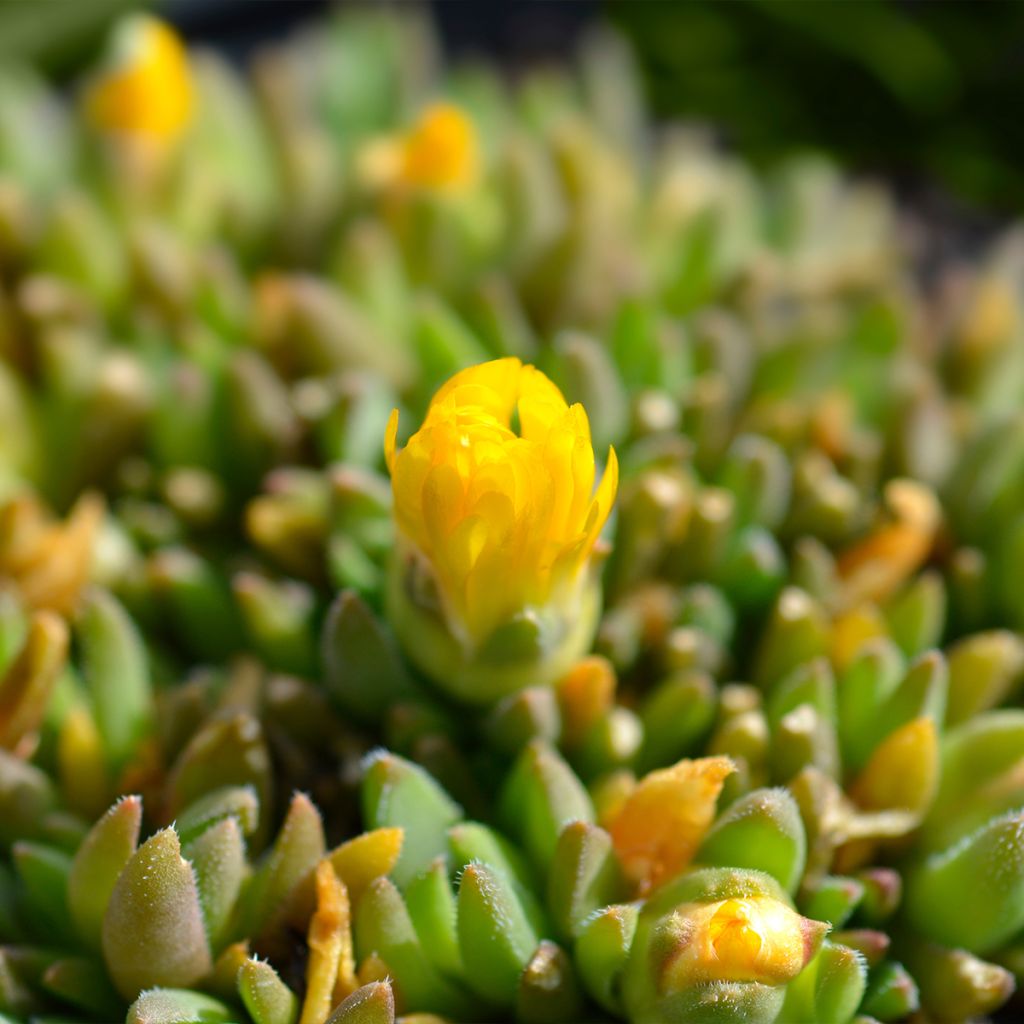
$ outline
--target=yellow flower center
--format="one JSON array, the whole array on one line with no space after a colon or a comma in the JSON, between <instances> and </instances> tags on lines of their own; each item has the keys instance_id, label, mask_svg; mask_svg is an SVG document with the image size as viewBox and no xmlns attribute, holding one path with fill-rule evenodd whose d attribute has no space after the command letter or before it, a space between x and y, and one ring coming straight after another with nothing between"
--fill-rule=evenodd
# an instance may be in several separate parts
<instances>
[{"instance_id":1,"label":"yellow flower center","mask_svg":"<svg viewBox=\"0 0 1024 1024\"><path fill-rule=\"evenodd\" d=\"M393 483L396 522L401 536L429 566L451 629L470 648L487 638L497 626L523 610L573 598L613 502L617 486L617 462L612 448L600 486L594 491L596 470L588 419L581 405L569 406L556 386L542 372L512 357L478 365L453 376L435 395L423 424L401 451L396 450L398 412L393 412L384 446Z\"/></svg>"},{"instance_id":2,"label":"yellow flower center","mask_svg":"<svg viewBox=\"0 0 1024 1024\"><path fill-rule=\"evenodd\" d=\"M165 23L149 16L133 16L119 26L114 41L114 60L111 67L98 75L86 93L86 111L91 123L106 133L165 141L177 137L189 122L193 108L193 87L186 49L179 36Z\"/></svg>"},{"instance_id":3,"label":"yellow flower center","mask_svg":"<svg viewBox=\"0 0 1024 1024\"><path fill-rule=\"evenodd\" d=\"M715 981L756 982L773 985L785 983L798 975L815 951L828 926L802 917L784 903L768 896L750 896L703 904L687 904L677 909L675 915L682 926L683 941L668 962L662 978L664 991L676 991L690 984Z\"/></svg>"}]
</instances>

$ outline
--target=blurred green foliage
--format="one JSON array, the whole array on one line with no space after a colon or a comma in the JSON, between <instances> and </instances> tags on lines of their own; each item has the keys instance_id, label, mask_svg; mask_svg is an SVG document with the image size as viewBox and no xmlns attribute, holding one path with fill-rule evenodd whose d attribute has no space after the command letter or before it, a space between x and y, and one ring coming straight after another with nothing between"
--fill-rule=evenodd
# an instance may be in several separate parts
<instances>
[{"instance_id":1,"label":"blurred green foliage","mask_svg":"<svg viewBox=\"0 0 1024 1024\"><path fill-rule=\"evenodd\" d=\"M747 157L764 163L802 146L827 150L856 167L887 173L913 182L935 178L966 199L1009 210L1024 202L1024 134L1020 130L1019 98L1024 87L1024 3L893 2L889 0L749 0L739 3L694 0L683 4L655 3L609 4L607 13L632 40L644 67L654 108L662 115L682 115L710 122Z\"/></svg>"}]
</instances>

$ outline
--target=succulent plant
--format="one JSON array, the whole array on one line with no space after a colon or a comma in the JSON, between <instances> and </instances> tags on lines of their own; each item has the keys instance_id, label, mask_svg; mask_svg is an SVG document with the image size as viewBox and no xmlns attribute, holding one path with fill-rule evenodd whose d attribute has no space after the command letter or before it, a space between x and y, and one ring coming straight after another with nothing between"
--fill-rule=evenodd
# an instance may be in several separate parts
<instances>
[{"instance_id":1,"label":"succulent plant","mask_svg":"<svg viewBox=\"0 0 1024 1024\"><path fill-rule=\"evenodd\" d=\"M1024 974L1024 486L1024 248L1012 229L980 259L923 273L912 224L880 186L847 178L821 157L758 173L692 128L648 121L627 48L602 30L585 39L573 64L511 82L488 66L443 69L428 26L410 11L343 13L258 55L245 74L150 18L129 19L75 97L60 97L29 69L0 68L0 1023L128 1020L140 1024L435 1024L439 1021L956 1022L998 1014Z\"/></svg>"}]
</instances>

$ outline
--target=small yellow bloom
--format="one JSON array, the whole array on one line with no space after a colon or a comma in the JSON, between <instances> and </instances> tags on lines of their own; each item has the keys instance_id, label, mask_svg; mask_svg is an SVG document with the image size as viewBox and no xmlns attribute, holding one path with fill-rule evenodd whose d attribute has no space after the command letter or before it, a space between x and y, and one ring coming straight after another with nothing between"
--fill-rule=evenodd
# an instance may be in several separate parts
<instances>
[{"instance_id":1,"label":"small yellow bloom","mask_svg":"<svg viewBox=\"0 0 1024 1024\"><path fill-rule=\"evenodd\" d=\"M502 627L516 618L560 648L560 656L548 665L548 682L562 674L590 645L596 609L596 583L591 572L594 550L615 498L618 474L615 452L610 448L605 473L595 491L596 468L587 415L581 405L569 406L556 386L540 371L511 357L479 365L456 374L434 396L423 424L402 450L397 449L398 412L392 414L384 444L392 481L402 574L393 617L400 634L407 623L409 601L423 609L431 604L464 657L470 660ZM452 664L438 665L423 635L407 638L410 656L435 661L421 666L436 677L454 672ZM548 613L554 608L563 613L556 623Z\"/></svg>"},{"instance_id":2,"label":"small yellow bloom","mask_svg":"<svg viewBox=\"0 0 1024 1024\"><path fill-rule=\"evenodd\" d=\"M708 903L686 903L674 910L672 925L680 938L661 975L662 993L678 991L694 984L724 981L778 985L790 981L800 973L814 954L828 929L828 924L804 918L784 903L769 896L745 896Z\"/></svg>"},{"instance_id":3,"label":"small yellow bloom","mask_svg":"<svg viewBox=\"0 0 1024 1024\"><path fill-rule=\"evenodd\" d=\"M730 758L718 756L693 760L683 759L672 767L649 772L604 824L611 836L625 875L642 896L676 876L690 863L715 816L716 803L726 777L736 769Z\"/></svg>"},{"instance_id":4,"label":"small yellow bloom","mask_svg":"<svg viewBox=\"0 0 1024 1024\"><path fill-rule=\"evenodd\" d=\"M132 16L118 26L114 39L112 65L101 72L89 87L86 96L87 115L92 124L107 134L148 139L152 141L169 141L179 136L190 120L193 109L193 88L187 53L182 41L170 26L150 16Z\"/></svg>"},{"instance_id":5,"label":"small yellow bloom","mask_svg":"<svg viewBox=\"0 0 1024 1024\"><path fill-rule=\"evenodd\" d=\"M479 165L478 143L473 123L461 109L450 103L438 103L426 108L404 141L401 177L406 184L431 189L462 189L476 181Z\"/></svg>"},{"instance_id":6,"label":"small yellow bloom","mask_svg":"<svg viewBox=\"0 0 1024 1024\"><path fill-rule=\"evenodd\" d=\"M424 191L458 193L471 187L479 178L480 158L476 131L472 121L460 108L450 103L438 102L426 108L415 123L404 135L381 137L369 143L360 156L360 172L366 182L375 187L395 186Z\"/></svg>"}]
</instances>

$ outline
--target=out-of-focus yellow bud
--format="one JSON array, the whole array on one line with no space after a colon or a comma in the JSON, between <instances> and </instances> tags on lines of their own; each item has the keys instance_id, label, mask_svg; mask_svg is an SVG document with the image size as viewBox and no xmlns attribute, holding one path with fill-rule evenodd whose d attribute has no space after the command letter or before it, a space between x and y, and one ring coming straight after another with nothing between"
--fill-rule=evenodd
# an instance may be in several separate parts
<instances>
[{"instance_id":1,"label":"out-of-focus yellow bud","mask_svg":"<svg viewBox=\"0 0 1024 1024\"><path fill-rule=\"evenodd\" d=\"M891 518L839 557L838 566L846 608L872 601L880 602L893 595L899 588L924 562L931 551L941 518L941 509L937 498L926 485L907 479L896 479L887 484L884 496Z\"/></svg>"},{"instance_id":2,"label":"out-of-focus yellow bud","mask_svg":"<svg viewBox=\"0 0 1024 1024\"><path fill-rule=\"evenodd\" d=\"M595 491L596 468L587 415L581 404L569 406L556 386L536 368L507 357L456 373L434 396L424 422L402 450L397 449L398 413L392 413L385 441L399 539L389 596L391 619L411 658L438 682L467 699L487 701L525 685L554 682L584 653L592 641L600 598L594 571L596 545L615 498L618 474L614 449L610 449L604 474Z\"/></svg>"},{"instance_id":3,"label":"out-of-focus yellow bud","mask_svg":"<svg viewBox=\"0 0 1024 1024\"><path fill-rule=\"evenodd\" d=\"M611 836L626 877L635 885L639 894L643 895L679 874L691 861L714 817L716 802L726 777L736 769L730 758L720 756L680 761L674 766L649 773L615 811L613 817L603 822Z\"/></svg>"},{"instance_id":4,"label":"out-of-focus yellow bud","mask_svg":"<svg viewBox=\"0 0 1024 1024\"><path fill-rule=\"evenodd\" d=\"M400 169L401 181L406 185L437 190L460 190L474 184L479 172L479 155L476 131L471 119L458 107L449 103L436 103L426 108L404 139Z\"/></svg>"},{"instance_id":5,"label":"out-of-focus yellow bud","mask_svg":"<svg viewBox=\"0 0 1024 1024\"><path fill-rule=\"evenodd\" d=\"M374 139L364 148L359 158L359 175L372 188L394 187L431 192L456 194L469 188L479 179L480 157L476 130L471 119L458 107L450 103L439 102L428 106L405 134Z\"/></svg>"},{"instance_id":6,"label":"out-of-focus yellow bud","mask_svg":"<svg viewBox=\"0 0 1024 1024\"><path fill-rule=\"evenodd\" d=\"M671 916L670 927L678 934L678 944L666 960L661 977L662 994L679 991L695 984L723 981L780 985L795 978L814 955L829 927L826 923L804 918L784 903L769 896L749 896L708 903L690 903L678 907Z\"/></svg>"},{"instance_id":7,"label":"out-of-focus yellow bud","mask_svg":"<svg viewBox=\"0 0 1024 1024\"><path fill-rule=\"evenodd\" d=\"M93 125L105 134L165 142L177 138L190 121L193 109L193 87L187 52L181 39L170 26L150 16L134 15L121 22L114 33L109 66L101 71L87 89L85 99L87 116Z\"/></svg>"},{"instance_id":8,"label":"out-of-focus yellow bud","mask_svg":"<svg viewBox=\"0 0 1024 1024\"><path fill-rule=\"evenodd\" d=\"M97 493L89 492L80 496L64 523L54 522L45 508L33 497L21 495L0 508L0 583L10 578L25 605L34 609L49 609L67 616L74 611L83 588L89 581L95 547L105 511L103 499Z\"/></svg>"}]
</instances>

